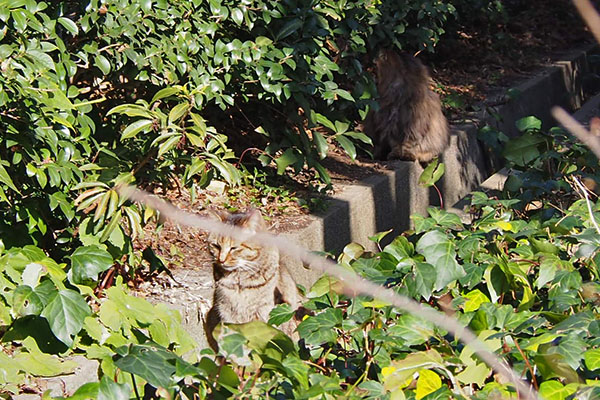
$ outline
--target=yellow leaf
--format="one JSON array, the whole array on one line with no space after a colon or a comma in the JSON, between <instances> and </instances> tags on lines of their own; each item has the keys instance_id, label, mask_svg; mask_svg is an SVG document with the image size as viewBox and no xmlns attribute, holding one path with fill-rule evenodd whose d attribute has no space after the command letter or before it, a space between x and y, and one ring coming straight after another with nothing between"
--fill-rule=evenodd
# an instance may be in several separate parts
<instances>
[{"instance_id":1,"label":"yellow leaf","mask_svg":"<svg viewBox=\"0 0 600 400\"><path fill-rule=\"evenodd\" d=\"M512 231L513 229L513 227L511 223L503 221L497 221L496 225L501 229L505 231Z\"/></svg>"},{"instance_id":2,"label":"yellow leaf","mask_svg":"<svg viewBox=\"0 0 600 400\"><path fill-rule=\"evenodd\" d=\"M440 388L441 388L442 384L441 380L437 373L433 371L429 370L421 370L419 373L419 377L417 381L416 388L416 399L419 400L429 394L434 392Z\"/></svg>"}]
</instances>

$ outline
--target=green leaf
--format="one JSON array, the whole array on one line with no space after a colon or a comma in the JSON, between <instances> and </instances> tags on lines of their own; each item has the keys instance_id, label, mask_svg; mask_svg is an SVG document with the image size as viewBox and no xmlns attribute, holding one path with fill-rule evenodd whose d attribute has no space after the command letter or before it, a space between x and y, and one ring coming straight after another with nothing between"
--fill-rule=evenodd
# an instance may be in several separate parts
<instances>
[{"instance_id":1,"label":"green leaf","mask_svg":"<svg viewBox=\"0 0 600 400\"><path fill-rule=\"evenodd\" d=\"M338 309L328 308L319 314L309 317L300 323L297 330L301 337L304 338L306 343L310 345L318 345L324 343L328 343L335 342L337 338L337 332L333 328L341 324L342 320L342 310Z\"/></svg>"},{"instance_id":2,"label":"green leaf","mask_svg":"<svg viewBox=\"0 0 600 400\"><path fill-rule=\"evenodd\" d=\"M90 382L84 384L77 389L73 395L69 397L69 400L80 400L97 399L99 390L100 382Z\"/></svg>"},{"instance_id":3,"label":"green leaf","mask_svg":"<svg viewBox=\"0 0 600 400\"><path fill-rule=\"evenodd\" d=\"M109 252L95 245L78 247L70 256L71 262L70 281L75 284L85 284L88 280L96 281L99 273L108 270L113 264L113 258Z\"/></svg>"},{"instance_id":4,"label":"green leaf","mask_svg":"<svg viewBox=\"0 0 600 400\"><path fill-rule=\"evenodd\" d=\"M190 104L185 102L179 104L172 108L170 112L169 111L168 122L170 123L174 123L180 119L188 110L190 106Z\"/></svg>"},{"instance_id":5,"label":"green leaf","mask_svg":"<svg viewBox=\"0 0 600 400\"><path fill-rule=\"evenodd\" d=\"M390 230L379 232L372 236L369 236L368 239L376 243L380 243L383 238L393 231L393 229L390 229Z\"/></svg>"},{"instance_id":6,"label":"green leaf","mask_svg":"<svg viewBox=\"0 0 600 400\"><path fill-rule=\"evenodd\" d=\"M16 187L13 182L10 176L4 167L0 163L0 182L4 183L5 184L11 189L16 192L20 194L20 192Z\"/></svg>"},{"instance_id":7,"label":"green leaf","mask_svg":"<svg viewBox=\"0 0 600 400\"><path fill-rule=\"evenodd\" d=\"M176 369L175 362L177 360L184 364L188 364L175 354L158 345L139 345L133 344L126 348L122 348L120 352L124 355L115 361L115 365L122 370L136 375L145 380L153 386L157 388L169 388L175 383L173 380Z\"/></svg>"},{"instance_id":8,"label":"green leaf","mask_svg":"<svg viewBox=\"0 0 600 400\"><path fill-rule=\"evenodd\" d=\"M277 167L277 174L282 175L285 171L288 166L293 164L297 162L301 159L292 148L288 148L282 155L275 160Z\"/></svg>"},{"instance_id":9,"label":"green leaf","mask_svg":"<svg viewBox=\"0 0 600 400\"><path fill-rule=\"evenodd\" d=\"M323 275L314 283L310 290L306 295L307 299L320 297L332 291L337 283L337 281L335 278L325 275Z\"/></svg>"},{"instance_id":10,"label":"green leaf","mask_svg":"<svg viewBox=\"0 0 600 400\"><path fill-rule=\"evenodd\" d=\"M20 317L28 315L38 315L42 312L43 304L39 297L30 286L24 285L20 285L13 291L12 309L15 317Z\"/></svg>"},{"instance_id":11,"label":"green leaf","mask_svg":"<svg viewBox=\"0 0 600 400\"><path fill-rule=\"evenodd\" d=\"M140 119L127 126L124 130L121 135L121 141L135 136L141 131L148 132L152 126L154 120L146 119Z\"/></svg>"},{"instance_id":12,"label":"green leaf","mask_svg":"<svg viewBox=\"0 0 600 400\"><path fill-rule=\"evenodd\" d=\"M243 21L243 11L238 8L236 8L232 10L231 15L232 18L237 25L241 25Z\"/></svg>"},{"instance_id":13,"label":"green leaf","mask_svg":"<svg viewBox=\"0 0 600 400\"><path fill-rule=\"evenodd\" d=\"M356 154L356 149L354 143L344 135L337 135L333 137L335 138L335 140L340 144L345 151L350 157L353 161L356 157L357 153Z\"/></svg>"},{"instance_id":14,"label":"green leaf","mask_svg":"<svg viewBox=\"0 0 600 400\"><path fill-rule=\"evenodd\" d=\"M476 384L481 387L483 387L487 378L491 374L491 369L487 367L486 363L473 363L468 365L463 371L456 375L457 380L465 385Z\"/></svg>"},{"instance_id":15,"label":"green leaf","mask_svg":"<svg viewBox=\"0 0 600 400\"><path fill-rule=\"evenodd\" d=\"M59 17L58 20L59 23L73 35L71 36L75 36L77 35L79 31L77 26L75 22L74 22L70 19L63 17Z\"/></svg>"},{"instance_id":16,"label":"green leaf","mask_svg":"<svg viewBox=\"0 0 600 400\"><path fill-rule=\"evenodd\" d=\"M277 41L281 40L291 35L298 30L303 26L303 24L302 20L298 18L294 18L286 23L284 25L276 35L275 37Z\"/></svg>"},{"instance_id":17,"label":"green leaf","mask_svg":"<svg viewBox=\"0 0 600 400\"><path fill-rule=\"evenodd\" d=\"M427 263L417 263L414 269L414 273L415 291L426 300L428 301L432 294L436 280L436 269L431 265Z\"/></svg>"},{"instance_id":18,"label":"green leaf","mask_svg":"<svg viewBox=\"0 0 600 400\"><path fill-rule=\"evenodd\" d=\"M161 99L172 96L181 92L184 89L180 86L172 86L174 87L170 87L164 88L160 90L155 94L150 102L150 104L152 104Z\"/></svg>"},{"instance_id":19,"label":"green leaf","mask_svg":"<svg viewBox=\"0 0 600 400\"><path fill-rule=\"evenodd\" d=\"M124 383L118 383L111 379L106 375L102 377L99 385L97 399L100 400L129 400L131 392L130 384Z\"/></svg>"},{"instance_id":20,"label":"green leaf","mask_svg":"<svg viewBox=\"0 0 600 400\"><path fill-rule=\"evenodd\" d=\"M545 142L544 138L538 135L527 133L519 137L510 140L505 146L503 154L506 159L519 166L524 166L535 159L540 156L539 145Z\"/></svg>"},{"instance_id":21,"label":"green leaf","mask_svg":"<svg viewBox=\"0 0 600 400\"><path fill-rule=\"evenodd\" d=\"M517 129L521 132L526 132L530 130L540 130L542 125L541 120L533 116L529 116L520 119L515 122Z\"/></svg>"},{"instance_id":22,"label":"green leaf","mask_svg":"<svg viewBox=\"0 0 600 400\"><path fill-rule=\"evenodd\" d=\"M465 275L465 270L457 263L454 245L447 237L444 233L434 230L423 235L419 240L416 247L417 251L425 256L427 262L435 267L437 272L435 290L439 290L443 288L448 284L456 280Z\"/></svg>"},{"instance_id":23,"label":"green leaf","mask_svg":"<svg viewBox=\"0 0 600 400\"><path fill-rule=\"evenodd\" d=\"M97 55L95 58L94 65L100 69L103 73L104 75L108 75L109 74L111 69L111 65L108 59L102 55Z\"/></svg>"},{"instance_id":24,"label":"green leaf","mask_svg":"<svg viewBox=\"0 0 600 400\"><path fill-rule=\"evenodd\" d=\"M290 304L284 303L274 307L271 311L269 317L268 323L274 325L278 326L285 322L289 321L294 315L295 311L291 309Z\"/></svg>"},{"instance_id":25,"label":"green leaf","mask_svg":"<svg viewBox=\"0 0 600 400\"><path fill-rule=\"evenodd\" d=\"M426 187L433 186L443 175L445 171L445 167L444 163L440 163L438 159L436 158L430 162L419 177L419 185Z\"/></svg>"},{"instance_id":26,"label":"green leaf","mask_svg":"<svg viewBox=\"0 0 600 400\"><path fill-rule=\"evenodd\" d=\"M57 338L67 346L71 346L73 342L72 336L76 335L82 328L85 317L91 314L90 308L81 295L73 290L65 289L54 294L50 301L44 309L41 314L48 322L52 331Z\"/></svg>"},{"instance_id":27,"label":"green leaf","mask_svg":"<svg viewBox=\"0 0 600 400\"><path fill-rule=\"evenodd\" d=\"M55 65L53 59L49 55L44 52L39 50L35 50L31 49L32 50L27 50L26 54L30 56L36 63L40 65L44 68L48 70L55 70Z\"/></svg>"},{"instance_id":28,"label":"green leaf","mask_svg":"<svg viewBox=\"0 0 600 400\"><path fill-rule=\"evenodd\" d=\"M35 376L39 376L48 377L71 373L76 369L77 363L73 361L63 361L56 356L41 352L35 340L31 337L28 337L23 340L23 344L28 352L21 352L15 355L12 360L23 371Z\"/></svg>"},{"instance_id":29,"label":"green leaf","mask_svg":"<svg viewBox=\"0 0 600 400\"><path fill-rule=\"evenodd\" d=\"M418 381L417 379L415 398L419 400L429 394L434 392L442 386L441 380L437 373L433 371L425 369L420 371Z\"/></svg>"},{"instance_id":30,"label":"green leaf","mask_svg":"<svg viewBox=\"0 0 600 400\"><path fill-rule=\"evenodd\" d=\"M255 42L257 45L262 47L271 45L273 42L272 40L266 37L262 36L258 36L257 38L256 36Z\"/></svg>"},{"instance_id":31,"label":"green leaf","mask_svg":"<svg viewBox=\"0 0 600 400\"><path fill-rule=\"evenodd\" d=\"M590 349L584 353L584 357L585 363L587 368L592 371L598 369L600 369L600 349Z\"/></svg>"},{"instance_id":32,"label":"green leaf","mask_svg":"<svg viewBox=\"0 0 600 400\"><path fill-rule=\"evenodd\" d=\"M324 159L327 155L328 150L329 146L327 142L321 133L314 131L313 132L313 142L315 145L320 158L320 159Z\"/></svg>"},{"instance_id":33,"label":"green leaf","mask_svg":"<svg viewBox=\"0 0 600 400\"><path fill-rule=\"evenodd\" d=\"M548 400L564 400L569 396L576 391L576 388L569 388L570 385L565 386L561 383L557 381L545 381L541 383L539 390L539 394L543 399Z\"/></svg>"},{"instance_id":34,"label":"green leaf","mask_svg":"<svg viewBox=\"0 0 600 400\"><path fill-rule=\"evenodd\" d=\"M135 104L123 104L114 107L107 112L107 116L114 114L124 114L131 117L144 117L150 119L154 118L151 112L145 108Z\"/></svg>"},{"instance_id":35,"label":"green leaf","mask_svg":"<svg viewBox=\"0 0 600 400\"><path fill-rule=\"evenodd\" d=\"M478 310L483 303L489 303L490 301L486 295L478 289L472 291L463 295L463 297L467 300L464 305L464 312L470 312Z\"/></svg>"}]
</instances>

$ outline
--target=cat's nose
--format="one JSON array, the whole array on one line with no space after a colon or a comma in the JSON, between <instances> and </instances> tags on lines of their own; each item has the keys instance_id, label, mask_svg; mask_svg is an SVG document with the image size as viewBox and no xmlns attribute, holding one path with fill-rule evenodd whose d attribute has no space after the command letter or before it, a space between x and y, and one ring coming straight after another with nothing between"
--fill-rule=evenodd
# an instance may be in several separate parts
<instances>
[{"instance_id":1,"label":"cat's nose","mask_svg":"<svg viewBox=\"0 0 600 400\"><path fill-rule=\"evenodd\" d=\"M228 257L228 253L222 252L219 255L218 260L220 264L225 264L225 261L226 263Z\"/></svg>"}]
</instances>

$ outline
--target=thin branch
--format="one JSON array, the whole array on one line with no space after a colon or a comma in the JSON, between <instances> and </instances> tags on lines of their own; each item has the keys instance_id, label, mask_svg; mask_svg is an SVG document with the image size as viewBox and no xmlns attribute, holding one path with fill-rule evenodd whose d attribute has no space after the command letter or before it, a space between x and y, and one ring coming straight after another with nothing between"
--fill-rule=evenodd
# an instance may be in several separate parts
<instances>
[{"instance_id":1,"label":"thin branch","mask_svg":"<svg viewBox=\"0 0 600 400\"><path fill-rule=\"evenodd\" d=\"M118 188L118 192L123 196L131 200L140 202L158 211L173 222L179 224L197 228L233 238L242 241L251 240L259 243L264 246L270 246L278 248L280 252L303 261L312 268L337 278L343 286L344 293L350 296L367 295L389 303L405 311L423 318L446 330L467 345L471 346L476 354L500 375L508 381L513 383L523 399L537 400L537 395L535 389L521 380L518 374L505 362L500 359L469 330L455 319L421 304L407 297L362 278L355 273L342 268L331 261L313 254L295 243L283 237L261 232L253 232L222 223L212 219L185 212L157 197L130 186L123 186Z\"/></svg>"},{"instance_id":2,"label":"thin branch","mask_svg":"<svg viewBox=\"0 0 600 400\"><path fill-rule=\"evenodd\" d=\"M588 195L587 190L583 185L578 179L577 177L572 177L573 182L577 185L578 189L582 192L585 198L586 203L589 215L593 225L598 233L599 235L600 233L600 228L597 223L594 216L590 200Z\"/></svg>"},{"instance_id":3,"label":"thin branch","mask_svg":"<svg viewBox=\"0 0 600 400\"><path fill-rule=\"evenodd\" d=\"M575 136L593 152L599 160L600 158L600 137L593 135L582 125L563 109L560 107L556 106L551 109L552 116L571 133Z\"/></svg>"}]
</instances>

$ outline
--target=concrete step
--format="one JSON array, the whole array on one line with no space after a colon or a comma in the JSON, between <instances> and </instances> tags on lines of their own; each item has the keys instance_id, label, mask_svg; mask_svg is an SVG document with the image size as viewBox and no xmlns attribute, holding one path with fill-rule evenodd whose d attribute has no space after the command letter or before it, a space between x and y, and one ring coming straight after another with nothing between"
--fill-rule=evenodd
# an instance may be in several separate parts
<instances>
[{"instance_id":1,"label":"concrete step","mask_svg":"<svg viewBox=\"0 0 600 400\"><path fill-rule=\"evenodd\" d=\"M449 209L493 174L493 167L498 165L498 161L484 149L477 139L478 128L489 125L510 136L519 134L514 123L521 118L532 115L541 119L544 129L556 125L550 114L551 106L559 105L570 111L580 108L584 101L584 77L590 69L589 55L596 50L596 46L590 46L572 53L510 90L511 97L506 96L506 90L491 100L494 106L482 106L482 111L469 116L470 122L452 126L451 144L441 157L446 166L446 172L438 184L443 196L445 207ZM283 233L309 250L330 252L337 255L349 242L356 242L374 251L375 245L368 238L376 233L392 229L396 235L411 227L410 214L425 214L428 206L439 205L438 195L433 188L424 188L418 185L418 179L423 170L419 163L397 161L388 163L389 171L368 178L355 184L345 185L339 194L329 199L326 211L309 217L306 227ZM298 283L309 288L319 276L318 272L307 269L299 261L284 258L284 262Z\"/></svg>"}]
</instances>

